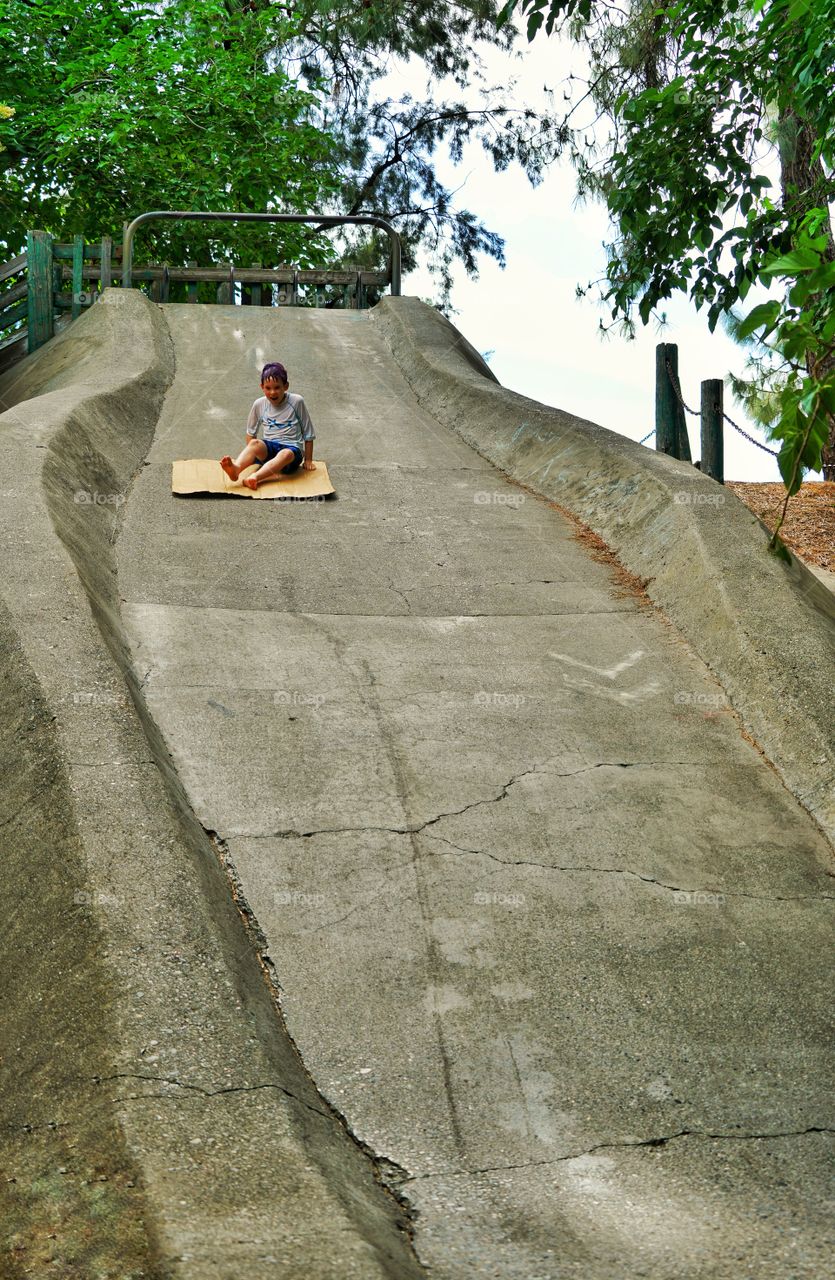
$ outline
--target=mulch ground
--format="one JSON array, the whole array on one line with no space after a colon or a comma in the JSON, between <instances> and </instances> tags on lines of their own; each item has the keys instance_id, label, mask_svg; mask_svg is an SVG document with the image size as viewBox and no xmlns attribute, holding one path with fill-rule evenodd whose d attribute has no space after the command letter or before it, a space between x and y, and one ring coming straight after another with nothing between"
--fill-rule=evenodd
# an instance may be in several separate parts
<instances>
[{"instance_id":1,"label":"mulch ground","mask_svg":"<svg viewBox=\"0 0 835 1280\"><path fill-rule=\"evenodd\" d=\"M787 547L805 561L835 572L835 482L805 482L798 493L790 500L785 522L781 529L781 536ZM726 486L758 516L772 532L785 500L785 488L782 483L762 483L726 482Z\"/></svg>"}]
</instances>

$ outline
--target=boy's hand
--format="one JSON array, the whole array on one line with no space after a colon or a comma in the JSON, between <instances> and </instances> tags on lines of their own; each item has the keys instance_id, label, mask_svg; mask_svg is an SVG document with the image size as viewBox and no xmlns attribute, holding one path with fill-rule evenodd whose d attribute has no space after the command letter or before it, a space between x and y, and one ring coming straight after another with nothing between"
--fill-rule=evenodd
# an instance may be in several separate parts
<instances>
[{"instance_id":1,"label":"boy's hand","mask_svg":"<svg viewBox=\"0 0 835 1280\"><path fill-rule=\"evenodd\" d=\"M306 459L303 463L303 469L307 471L315 470L317 464L311 459Z\"/></svg>"}]
</instances>

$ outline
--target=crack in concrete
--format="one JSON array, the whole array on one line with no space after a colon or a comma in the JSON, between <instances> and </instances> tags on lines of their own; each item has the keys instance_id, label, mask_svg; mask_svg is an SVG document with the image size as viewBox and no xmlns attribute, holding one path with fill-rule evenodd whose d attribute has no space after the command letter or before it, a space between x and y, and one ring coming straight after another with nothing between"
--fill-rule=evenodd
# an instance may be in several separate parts
<instances>
[{"instance_id":1,"label":"crack in concrete","mask_svg":"<svg viewBox=\"0 0 835 1280\"><path fill-rule=\"evenodd\" d=\"M544 761L514 776L500 788L499 794L470 802L460 809L444 812L416 826L363 825L303 830L288 828L268 832L238 831L229 833L228 838L268 839L273 838L309 838L324 834L340 834L354 832L379 832L410 835L417 834L447 817L458 816L480 805L497 803L506 798L510 788L523 778L531 774L538 773L554 777L572 777L601 768L684 767L699 763L691 761L653 761L619 762L600 762L571 770L554 772L543 767Z\"/></svg>"},{"instance_id":2,"label":"crack in concrete","mask_svg":"<svg viewBox=\"0 0 835 1280\"><path fill-rule=\"evenodd\" d=\"M378 893L367 899L357 904L341 917L326 921L322 924L313 929L300 931L303 935L312 934L334 926L342 922L360 910L370 906L374 902L385 895L389 890L387 886Z\"/></svg>"},{"instance_id":3,"label":"crack in concrete","mask_svg":"<svg viewBox=\"0 0 835 1280\"><path fill-rule=\"evenodd\" d=\"M332 1117L326 1112L305 1101L283 1086L272 1082L246 1086L230 1086L212 1090L174 1078L136 1073L115 1073L107 1076L94 1076L89 1079L96 1084L123 1079L132 1079L158 1083L165 1083L187 1091L197 1092L206 1098L235 1093L244 1093L272 1089L278 1091L307 1109L329 1121ZM150 1097L161 1099L170 1099L172 1095L156 1094L152 1095L142 1095L127 1100L135 1101Z\"/></svg>"},{"instance_id":4,"label":"crack in concrete","mask_svg":"<svg viewBox=\"0 0 835 1280\"><path fill-rule=\"evenodd\" d=\"M403 1214L409 1246L417 1262L417 1256L414 1252L414 1217L408 1201L399 1191L398 1185L406 1171L387 1158L380 1156L354 1131L346 1116L333 1101L322 1092L288 1026L280 997L281 989L274 963L269 954L267 940L244 894L237 869L229 854L228 842L214 830L204 827L205 832L219 859L220 864L228 879L234 903L246 930L249 945L253 947L281 1027L312 1089L321 1099L326 1110L319 1109L303 1101L281 1085L250 1086L250 1088L275 1088L308 1109L328 1120L336 1119L349 1139L369 1161L375 1178L383 1190L395 1200Z\"/></svg>"},{"instance_id":5,"label":"crack in concrete","mask_svg":"<svg viewBox=\"0 0 835 1280\"><path fill-rule=\"evenodd\" d=\"M459 845L445 837L438 835L430 835L426 838L442 841L457 851L487 857L496 862L510 866L530 866L548 871L563 872L580 872L602 874L625 875L676 893L709 893L726 897L738 897L764 901L824 901L835 900L835 895L825 894L791 895L784 896L778 895L754 894L726 889L684 887L669 884L626 868L607 868L588 865L556 865L528 860L504 859L486 850L471 848Z\"/></svg>"},{"instance_id":6,"label":"crack in concrete","mask_svg":"<svg viewBox=\"0 0 835 1280\"><path fill-rule=\"evenodd\" d=\"M447 817L458 816L478 806L496 803L506 798L510 788L527 775L544 771L538 764L513 776L509 781L501 786L499 794L470 802L460 809L442 813L416 826L401 826L367 825L332 828L319 828L307 831L290 828L268 832L253 832L239 831L231 833L227 838L269 839L274 838L309 838L324 834L340 834L354 832L379 832L408 835L420 834L427 827L435 824Z\"/></svg>"},{"instance_id":7,"label":"crack in concrete","mask_svg":"<svg viewBox=\"0 0 835 1280\"><path fill-rule=\"evenodd\" d=\"M275 838L310 838L324 834L379 832L402 835L419 835L446 818L461 815L478 806L497 803L506 798L512 786L526 776L536 773L545 773L553 777L572 777L603 768L633 768L682 767L693 763L689 761L641 761L637 762L605 761L565 771L548 771L538 764L516 775L503 785L497 795L470 802L458 810L444 812L418 825L408 826L365 825L307 830L285 829L266 833L236 832L230 838L266 839ZM675 893L715 893L723 896L761 901L835 901L835 895L827 894L779 895L750 893L739 890L685 887L671 884L626 868L601 867L592 865L555 865L524 859L505 859L484 849L462 846L440 835L430 834L427 838L441 841L459 852L485 857L506 866L529 866L548 871L624 875ZM366 903L354 907L347 915L328 923L337 924Z\"/></svg>"},{"instance_id":8,"label":"crack in concrete","mask_svg":"<svg viewBox=\"0 0 835 1280\"><path fill-rule=\"evenodd\" d=\"M802 1130L778 1131L765 1133L741 1134L684 1129L668 1134L646 1139L628 1140L598 1143L588 1148L549 1160L527 1162L511 1165L489 1166L479 1169L460 1169L422 1175L413 1175L405 1179L405 1183L451 1177L474 1176L488 1173L514 1171L549 1166L581 1158L603 1150L623 1150L647 1147L660 1148L678 1139L685 1137L712 1140L749 1141L799 1137L817 1133L835 1133L835 1129L825 1126L810 1126Z\"/></svg>"}]
</instances>

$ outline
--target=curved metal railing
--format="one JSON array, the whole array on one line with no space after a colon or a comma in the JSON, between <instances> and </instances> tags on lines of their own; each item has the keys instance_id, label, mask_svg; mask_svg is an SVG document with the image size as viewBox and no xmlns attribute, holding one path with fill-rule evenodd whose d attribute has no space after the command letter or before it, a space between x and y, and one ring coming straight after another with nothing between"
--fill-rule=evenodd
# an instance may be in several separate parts
<instances>
[{"instance_id":1,"label":"curved metal railing","mask_svg":"<svg viewBox=\"0 0 835 1280\"><path fill-rule=\"evenodd\" d=\"M157 210L142 213L125 226L123 241L122 264L122 288L132 287L132 269L133 241L137 229L149 221L159 219L176 219L191 220L296 222L317 225L322 229L349 224L373 225L380 228L388 233L390 246L389 267L389 277L392 296L401 296L401 248L399 235L386 220L372 215L305 215L272 213L183 211Z\"/></svg>"}]
</instances>

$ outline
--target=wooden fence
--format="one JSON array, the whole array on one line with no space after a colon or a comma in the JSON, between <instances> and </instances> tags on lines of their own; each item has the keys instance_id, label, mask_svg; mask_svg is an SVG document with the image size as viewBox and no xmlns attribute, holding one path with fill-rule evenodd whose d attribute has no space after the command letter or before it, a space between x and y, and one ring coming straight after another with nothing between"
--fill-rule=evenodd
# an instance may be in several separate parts
<instances>
[{"instance_id":1,"label":"wooden fence","mask_svg":"<svg viewBox=\"0 0 835 1280\"><path fill-rule=\"evenodd\" d=\"M759 449L776 459L779 453L753 436L730 417L724 410L724 385L722 379L708 379L701 382L700 409L696 410L687 405L683 398L678 371L678 348L676 344L664 343L656 345L656 428L641 443L655 435L656 449L680 460L692 461L685 416L689 414L700 420L701 458L695 465L720 484L724 482L724 423L728 424L740 435Z\"/></svg>"},{"instance_id":2,"label":"wooden fence","mask_svg":"<svg viewBox=\"0 0 835 1280\"><path fill-rule=\"evenodd\" d=\"M96 243L86 243L80 235L70 243L57 242L47 232L29 231L26 252L0 266L0 371L49 340L64 320L74 319L95 302L104 288L122 283L122 248L107 237ZM145 288L152 299L158 303L212 301L220 303L265 306L318 306L365 309L385 287L389 277L385 271L369 271L358 268L301 270L289 264L264 269L260 263L241 268L229 263L204 268L191 261L184 266L149 264L132 267L132 282Z\"/></svg>"}]
</instances>

